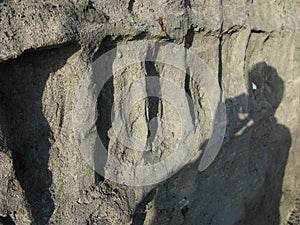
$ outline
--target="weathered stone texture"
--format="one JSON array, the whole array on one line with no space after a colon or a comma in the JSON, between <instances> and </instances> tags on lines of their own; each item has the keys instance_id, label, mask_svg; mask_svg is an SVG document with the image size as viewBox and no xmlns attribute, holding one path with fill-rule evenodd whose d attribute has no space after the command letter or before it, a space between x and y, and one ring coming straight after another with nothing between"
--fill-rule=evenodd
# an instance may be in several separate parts
<instances>
[{"instance_id":1,"label":"weathered stone texture","mask_svg":"<svg viewBox=\"0 0 300 225\"><path fill-rule=\"evenodd\" d=\"M88 0L26 0L2 0L0 4L0 215L0 224L130 224L137 225L172 224L215 225L250 224L286 224L292 211L294 222L297 209L296 204L300 194L300 128L299 124L300 106L300 0L244 1L155 0L151 1L131 0L92 1ZM221 150L214 162L203 172L198 172L199 154L175 175L159 184L142 187L132 187L115 183L96 174L84 160L76 144L72 123L78 85L93 61L109 50L116 48L115 57L122 57L117 51L119 45L140 40L156 40L159 44L168 40L161 40L158 16L163 16L169 40L194 52L208 65L222 89L227 111L227 129ZM157 116L169 123L174 132L166 138L155 154L150 155L134 152L119 142L113 132L110 118L112 105L123 88L132 81L142 77L153 76L172 80L192 97L202 122L202 132L199 140L204 146L212 131L211 126L213 120L208 99L203 90L186 78L184 72L159 62L134 64L116 72L112 61L108 65L114 74L100 94L96 109L100 118L97 125L99 135L111 154L128 163L146 163L151 160L158 161L170 154L180 129L178 116L172 105L160 99L144 99L132 108L130 120L130 132L147 142L148 129L147 125L152 116ZM148 49L154 54L156 49ZM257 89L253 90L253 82Z\"/></svg>"}]
</instances>

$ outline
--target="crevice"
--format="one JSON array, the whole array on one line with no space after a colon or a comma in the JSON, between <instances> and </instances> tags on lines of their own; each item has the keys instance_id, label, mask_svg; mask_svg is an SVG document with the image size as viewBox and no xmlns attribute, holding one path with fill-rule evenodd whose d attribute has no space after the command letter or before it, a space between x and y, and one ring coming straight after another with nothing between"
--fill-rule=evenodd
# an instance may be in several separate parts
<instances>
[{"instance_id":1,"label":"crevice","mask_svg":"<svg viewBox=\"0 0 300 225\"><path fill-rule=\"evenodd\" d=\"M268 34L264 40L263 39L263 44L264 44L270 39L271 35L272 34Z\"/></svg>"},{"instance_id":2,"label":"crevice","mask_svg":"<svg viewBox=\"0 0 300 225\"><path fill-rule=\"evenodd\" d=\"M245 49L244 56L244 62L243 71L245 77L246 75L246 68L247 54L248 49L252 33L251 31L250 31L248 36ZM247 86L249 86L249 83L247 83ZM245 79L247 79L246 77Z\"/></svg>"},{"instance_id":3,"label":"crevice","mask_svg":"<svg viewBox=\"0 0 300 225\"><path fill-rule=\"evenodd\" d=\"M258 29L251 29L251 33L255 33L257 34L264 33L268 33L266 31Z\"/></svg>"},{"instance_id":4,"label":"crevice","mask_svg":"<svg viewBox=\"0 0 300 225\"><path fill-rule=\"evenodd\" d=\"M147 37L148 33L144 31L145 32L142 32L134 36L130 39L128 40L136 40L134 41L138 40L142 40L147 39Z\"/></svg>"},{"instance_id":5,"label":"crevice","mask_svg":"<svg viewBox=\"0 0 300 225\"><path fill-rule=\"evenodd\" d=\"M222 83L223 70L222 53L223 31L223 21L222 21L220 29L218 46L218 60L219 58L218 65L218 80L219 86L221 90L220 95L220 101L222 98L222 90L223 92Z\"/></svg>"},{"instance_id":6,"label":"crevice","mask_svg":"<svg viewBox=\"0 0 300 225\"><path fill-rule=\"evenodd\" d=\"M63 96L62 95L63 99L63 102L61 106L58 104L57 104L58 106L56 107L58 107L57 111L59 110L59 115L58 112L56 114L59 118L59 124L58 124L60 131L62 127L64 122L64 116L65 108L64 103L65 105L65 100Z\"/></svg>"},{"instance_id":7,"label":"crevice","mask_svg":"<svg viewBox=\"0 0 300 225\"><path fill-rule=\"evenodd\" d=\"M195 34L193 27L191 27L188 31L185 37L185 41L184 45L185 49L185 65L186 69L185 80L184 86L187 97L187 98L194 99L192 98L191 87L191 79L190 68L188 67L187 58L187 53L188 49L192 47L193 42ZM193 101L188 101L190 114L192 119L193 124L195 124L195 115L194 113L195 107L193 103ZM201 103L200 104L201 106Z\"/></svg>"},{"instance_id":8,"label":"crevice","mask_svg":"<svg viewBox=\"0 0 300 225\"><path fill-rule=\"evenodd\" d=\"M220 28L218 36L218 72L218 81L220 89L220 94L219 98L221 102L222 101L223 91L222 83L223 75L223 66L222 55L223 33L224 24L223 17L223 2L224 1L220 0L219 3L220 8L219 8L221 16L220 20L221 20Z\"/></svg>"},{"instance_id":9,"label":"crevice","mask_svg":"<svg viewBox=\"0 0 300 225\"><path fill-rule=\"evenodd\" d=\"M96 10L96 8L94 6L94 2L90 0L88 0L87 9L87 10L90 9Z\"/></svg>"},{"instance_id":10,"label":"crevice","mask_svg":"<svg viewBox=\"0 0 300 225\"><path fill-rule=\"evenodd\" d=\"M232 35L234 33L238 32L242 29L245 28L241 25L235 25L231 27L226 30L227 31L222 32L223 36L225 34Z\"/></svg>"},{"instance_id":11,"label":"crevice","mask_svg":"<svg viewBox=\"0 0 300 225\"><path fill-rule=\"evenodd\" d=\"M161 101L159 97L155 96L150 96L154 93L160 93L161 89L160 84L158 79L153 80L152 79L150 83L147 78L146 81L146 90L148 98L148 102L147 109L148 113L147 117L148 125L147 143L147 147L150 147L152 150L152 143L154 140L158 127L158 120L156 119L158 115L159 111L159 105ZM158 49L151 49L149 46L147 53L145 65L146 72L146 76L149 77L154 76L159 77L159 73L156 69L155 64L155 62L151 61L147 61L147 58L151 58L155 59L156 57L157 51ZM152 51L153 50L154 50L154 57L151 57Z\"/></svg>"},{"instance_id":12,"label":"crevice","mask_svg":"<svg viewBox=\"0 0 300 225\"><path fill-rule=\"evenodd\" d=\"M109 139L108 132L112 125L113 120L112 116L112 108L114 104L114 84L113 69L112 67L113 61L109 63L110 77L104 85L99 94L97 101L97 109L98 115L96 123L98 133L101 141L107 151L108 151L110 138ZM95 60L100 57L108 51L112 50L115 51L113 54L116 54L116 49L117 43L111 36L106 36L102 41L99 48L99 51L95 54L94 59ZM95 173L95 183L97 184L105 179L103 176L96 172ZM97 171L99 172L100 167L96 164L100 162L95 153L94 158L95 162L95 168L98 167ZM101 159L101 163L107 160L105 159ZM104 171L101 172L104 174ZM105 168L101 168L101 170L103 169Z\"/></svg>"},{"instance_id":13,"label":"crevice","mask_svg":"<svg viewBox=\"0 0 300 225\"><path fill-rule=\"evenodd\" d=\"M187 32L187 33L185 37L184 47L187 49L190 49L192 47L194 39L195 33L194 29L192 26Z\"/></svg>"},{"instance_id":14,"label":"crevice","mask_svg":"<svg viewBox=\"0 0 300 225\"><path fill-rule=\"evenodd\" d=\"M0 224L3 225L15 225L14 220L13 222L12 218L8 215L5 217L0 216Z\"/></svg>"},{"instance_id":15,"label":"crevice","mask_svg":"<svg viewBox=\"0 0 300 225\"><path fill-rule=\"evenodd\" d=\"M129 0L128 7L129 14L130 12L131 14L133 10L133 6L135 2L135 0Z\"/></svg>"},{"instance_id":16,"label":"crevice","mask_svg":"<svg viewBox=\"0 0 300 225\"><path fill-rule=\"evenodd\" d=\"M191 4L190 0L184 0L184 7L186 8L190 8L191 10Z\"/></svg>"}]
</instances>

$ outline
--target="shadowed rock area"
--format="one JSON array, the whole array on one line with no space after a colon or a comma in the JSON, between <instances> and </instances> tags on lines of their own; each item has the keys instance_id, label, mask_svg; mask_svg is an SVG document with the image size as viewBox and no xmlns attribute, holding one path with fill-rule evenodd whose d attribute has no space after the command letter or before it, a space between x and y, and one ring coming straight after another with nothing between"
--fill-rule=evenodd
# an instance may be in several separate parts
<instances>
[{"instance_id":1,"label":"shadowed rock area","mask_svg":"<svg viewBox=\"0 0 300 225\"><path fill-rule=\"evenodd\" d=\"M300 224L300 137L300 76L300 1L234 1L159 0L147 1L135 0L109 1L71 0L15 1L1 0L0 6L0 225L92 224L111 225L123 224L138 225L293 225ZM199 173L199 162L209 156L209 142L218 128L219 115L213 111L212 100L219 101L226 107L226 131L219 152L207 169ZM218 89L212 99L209 94L212 88L192 76L205 73L205 77L216 82ZM172 156L177 146L183 146L172 160L172 168L154 166ZM197 56L204 67L195 72L191 54ZM151 178L155 179L163 173L166 178L150 185L138 185ZM196 149L182 166L180 161L193 145ZM127 169L153 165L153 170L128 170ZM158 18L161 16L166 34L162 35ZM199 126L199 131L194 130L184 131L189 125ZM102 155L97 152L100 140L105 150ZM180 46L184 51L168 48L170 44ZM174 60L168 64L161 61L161 56ZM166 99L167 95L176 99L177 105ZM128 63L137 56L143 59L137 62ZM126 44L136 48L123 50ZM166 90L169 81L175 86ZM104 82L103 88L97 89L100 82ZM130 105L136 96L143 96ZM127 183L124 177L136 181ZM95 136L98 140L88 139ZM189 124L182 123L187 119Z\"/></svg>"}]
</instances>

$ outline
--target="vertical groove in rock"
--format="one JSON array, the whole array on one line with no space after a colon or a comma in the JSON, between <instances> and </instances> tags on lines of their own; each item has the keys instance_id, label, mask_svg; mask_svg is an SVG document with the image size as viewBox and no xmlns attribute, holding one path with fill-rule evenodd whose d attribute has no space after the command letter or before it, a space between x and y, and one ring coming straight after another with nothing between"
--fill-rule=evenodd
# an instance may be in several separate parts
<instances>
[{"instance_id":1,"label":"vertical groove in rock","mask_svg":"<svg viewBox=\"0 0 300 225\"><path fill-rule=\"evenodd\" d=\"M291 198L299 187L299 130L298 126L299 116L299 62L300 58L299 33L299 4L281 0L273 2L248 0L239 2L227 1L163 0L159 1L113 0L108 2L71 0L44 2L0 0L0 62L0 100L9 122L9 132L0 133L0 144L7 145L7 151L13 151L13 160L10 164L14 174L8 179L0 179L2 209L0 223L11 223L8 214L16 225L30 224L33 219L36 224L156 224L199 224L235 224L240 220L244 224L272 224L291 212ZM164 181L168 188L156 187L155 201L149 188L129 187L120 183L114 183L99 176L85 163L73 141L74 137L71 122L74 92L80 76L87 66L82 61L88 61L100 45L100 55L120 44L116 37L134 43L140 40L154 40L164 45L166 40L158 39L160 32L157 16L163 16L167 31L174 42L192 51L211 67L226 98L228 139L223 145L217 158L205 172L199 173L197 169L199 163L191 162L172 177ZM112 124L111 107L125 86L139 78L160 78L173 79L186 93L186 97L193 97L195 105L188 106L187 116L194 115L195 106L202 123L200 142L206 143L210 135L209 125L215 115L209 115L209 103L203 90L195 86L189 74L192 68L187 68L186 75L161 63L149 62L126 68L124 75L112 70L116 65L112 62L107 65L109 70L116 73L106 84L98 97L97 108L99 114L97 127L102 143L122 162L135 165L161 161L172 152L180 133L179 119L171 105L151 95L143 102L134 106L128 122L121 128L142 139L141 143L150 145L163 137L168 137L156 148L161 155L151 152L147 155L127 147L111 131ZM79 39L83 49L76 53L62 45ZM164 81L153 83L148 81L146 87L161 89ZM272 105L285 90L279 107ZM145 87L133 90L133 95L145 92ZM151 48L147 53L156 55L156 49ZM94 97L92 91L81 99ZM298 207L291 219L297 220ZM201 98L203 107L199 106L196 97ZM286 183L284 188L280 185L283 177ZM121 114L126 105L117 109ZM250 71L255 80L248 79ZM257 82L257 86L250 86L252 81ZM2 163L0 174L5 174ZM94 156L94 165L98 159ZM136 19L132 20L133 13Z\"/></svg>"},{"instance_id":2,"label":"vertical groove in rock","mask_svg":"<svg viewBox=\"0 0 300 225\"><path fill-rule=\"evenodd\" d=\"M186 59L187 61L187 52L192 46L194 40L195 32L193 27L191 27L188 31L185 37L184 47L186 48L184 57L186 70L185 78L184 82L184 86L187 97L188 98L190 98L190 100L193 100L191 89L193 82L192 78L191 80L190 67L189 69ZM195 124L195 120L194 107L193 101L188 101L189 107L190 112L192 120L193 120L193 124ZM201 103L199 100L200 105L201 107ZM197 88L199 87L194 87Z\"/></svg>"},{"instance_id":3,"label":"vertical groove in rock","mask_svg":"<svg viewBox=\"0 0 300 225\"><path fill-rule=\"evenodd\" d=\"M246 70L247 54L249 45L252 33L250 29L249 31L249 34L248 35L245 49L244 56L244 61L243 70L243 74L245 78L247 81L247 87L250 85L246 76Z\"/></svg>"},{"instance_id":4,"label":"vertical groove in rock","mask_svg":"<svg viewBox=\"0 0 300 225\"><path fill-rule=\"evenodd\" d=\"M223 4L222 0L220 0L219 5L220 3L220 11L221 15L220 22L220 27L218 39L219 39L218 48L218 80L219 86L221 90L220 95L220 101L222 101L222 85L223 67L222 51L223 33L223 28L224 24L223 17Z\"/></svg>"},{"instance_id":5,"label":"vertical groove in rock","mask_svg":"<svg viewBox=\"0 0 300 225\"><path fill-rule=\"evenodd\" d=\"M128 7L129 14L130 13L132 13L135 0L129 0Z\"/></svg>"},{"instance_id":6,"label":"vertical groove in rock","mask_svg":"<svg viewBox=\"0 0 300 225\"><path fill-rule=\"evenodd\" d=\"M158 120L156 119L159 115L159 104L161 103L161 99L160 98L155 96L151 96L151 91L149 90L158 90L156 91L161 93L159 80L151 80L155 82L150 82L147 78L146 81L146 88L148 99L148 129L147 142L147 146L152 146L152 143L155 137L157 129L158 129ZM150 61L146 61L145 63L146 75L148 77L154 76L159 78L160 76L155 66L155 62ZM149 48L148 49L146 59L150 54L154 54L154 59L155 59L158 52L158 48L153 49Z\"/></svg>"},{"instance_id":7,"label":"vertical groove in rock","mask_svg":"<svg viewBox=\"0 0 300 225\"><path fill-rule=\"evenodd\" d=\"M113 120L112 115L112 109L114 102L114 96L115 92L114 83L113 65L113 61L111 62L107 62L109 63L108 68L109 66L108 72L110 70L111 76L100 91L97 101L97 106L98 116L96 124L98 133L101 141L108 152L109 146L110 139L108 135L108 132L112 125ZM95 58L101 57L106 52L112 50L116 52L116 43L113 41L111 36L106 36L102 41L99 47L99 51L96 55ZM97 183L103 181L105 178L96 172L95 173L95 182ZM98 161L95 154L95 166ZM98 71L100 77L101 75L101 71ZM105 159L100 161L106 161ZM101 172L104 174L104 171Z\"/></svg>"},{"instance_id":8,"label":"vertical groove in rock","mask_svg":"<svg viewBox=\"0 0 300 225\"><path fill-rule=\"evenodd\" d=\"M219 37L218 52L218 80L221 91L220 101L222 98L222 81L223 71L223 67L222 50L223 34L223 21L221 24Z\"/></svg>"}]
</instances>

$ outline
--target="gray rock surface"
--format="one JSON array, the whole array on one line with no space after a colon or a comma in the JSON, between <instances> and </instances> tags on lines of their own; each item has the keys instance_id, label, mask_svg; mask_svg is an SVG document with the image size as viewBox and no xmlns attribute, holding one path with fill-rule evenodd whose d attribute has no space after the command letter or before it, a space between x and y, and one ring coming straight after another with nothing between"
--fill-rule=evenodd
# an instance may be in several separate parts
<instances>
[{"instance_id":1,"label":"gray rock surface","mask_svg":"<svg viewBox=\"0 0 300 225\"><path fill-rule=\"evenodd\" d=\"M36 1L2 0L0 4L0 135L0 224L148 224L191 224L195 225L218 224L228 225L235 224L287 224L290 213L297 211L300 188L300 137L299 117L300 113L300 72L300 1L265 0L235 2L231 1L157 0L150 1L132 0L121 1L57 0ZM137 187L116 183L95 173L85 160L79 149L77 137L74 133L73 119L78 87L91 63L109 50L114 49L116 58L121 56L117 50L121 44L136 43L140 40L154 40L163 45L167 41L184 46L199 56L209 67L222 88L227 111L227 127L224 142L218 155L208 169L200 173L198 169L201 152L211 135L214 116L210 112L210 102L202 86L198 87L181 71L169 65L157 62L138 63L116 71L114 61L106 63L113 75L99 94L96 109L98 114L97 131L109 154L124 162L138 164L160 161L170 155L180 131L179 118L171 104L161 99L149 98L139 102L132 108L127 131L138 136L148 145L148 123L155 116L165 121L173 128L153 154L145 154L127 147L121 143L113 132L111 117L111 107L127 84L139 78L152 76L171 80L188 93L195 102L202 129L197 152L187 165L168 179L158 184ZM163 16L169 40L161 40L158 16ZM155 54L157 50L149 48L149 54ZM114 107L115 111L123 112L121 107Z\"/></svg>"}]
</instances>

